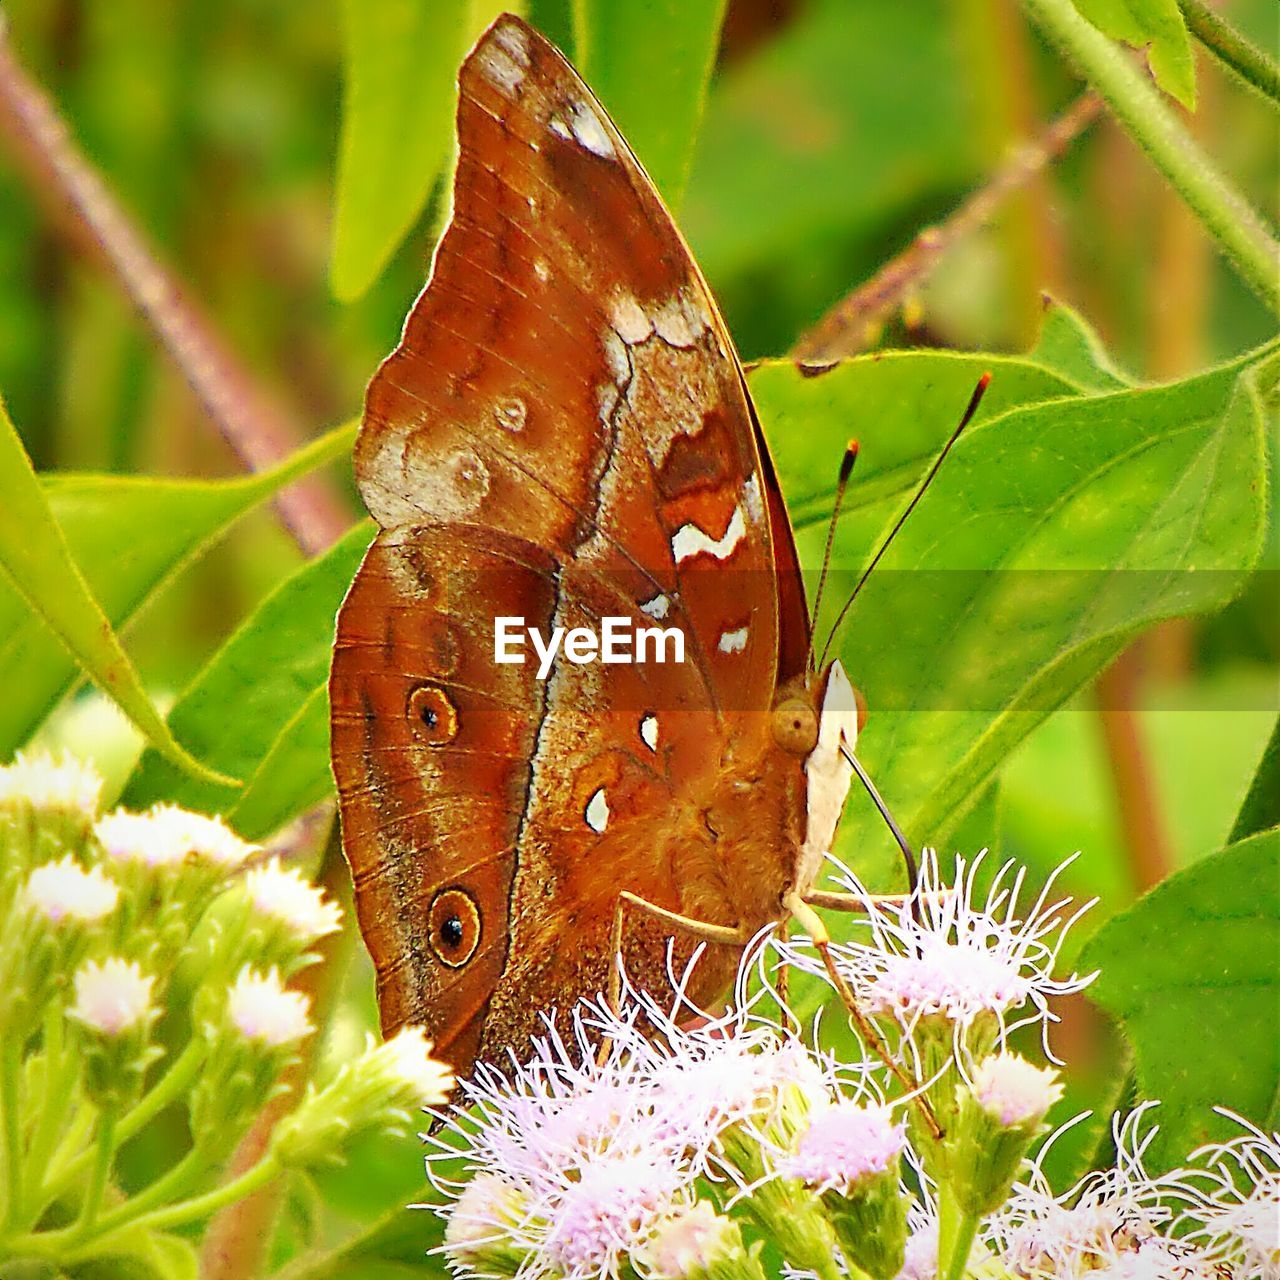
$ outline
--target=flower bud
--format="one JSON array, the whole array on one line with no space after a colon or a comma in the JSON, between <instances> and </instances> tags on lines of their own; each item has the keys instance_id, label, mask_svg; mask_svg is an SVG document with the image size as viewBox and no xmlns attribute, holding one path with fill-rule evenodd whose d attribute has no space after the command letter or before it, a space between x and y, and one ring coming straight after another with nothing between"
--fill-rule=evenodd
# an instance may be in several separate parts
<instances>
[{"instance_id":1,"label":"flower bud","mask_svg":"<svg viewBox=\"0 0 1280 1280\"><path fill-rule=\"evenodd\" d=\"M449 1209L442 1251L452 1263L465 1269L464 1273L499 1280L509 1280L524 1272L532 1256L531 1248L521 1243L522 1228L529 1218L530 1210L525 1194L496 1173L484 1171L477 1174Z\"/></svg>"},{"instance_id":2,"label":"flower bud","mask_svg":"<svg viewBox=\"0 0 1280 1280\"><path fill-rule=\"evenodd\" d=\"M146 1069L161 1051L149 1045L150 1029L159 1013L151 998L155 979L144 973L137 963L113 956L102 962L88 961L76 973L74 981L75 999L67 1014L80 1026L84 1044L86 1093L96 1106L118 1108L134 1100L140 1093Z\"/></svg>"},{"instance_id":3,"label":"flower bud","mask_svg":"<svg viewBox=\"0 0 1280 1280\"><path fill-rule=\"evenodd\" d=\"M905 1125L893 1122L887 1108L862 1106L847 1100L827 1109L801 1140L795 1153L782 1167L819 1192L844 1254L876 1280L893 1280L902 1269L907 1232L907 1202L900 1185L900 1163L905 1141Z\"/></svg>"},{"instance_id":4,"label":"flower bud","mask_svg":"<svg viewBox=\"0 0 1280 1280\"><path fill-rule=\"evenodd\" d=\"M335 1079L321 1090L310 1089L297 1111L281 1122L273 1135L272 1147L283 1165L302 1167L332 1156L357 1134L406 1122L409 1110L444 1103L453 1086L451 1069L430 1057L431 1045L421 1027L407 1026L383 1045L372 1044L355 1062L341 1068Z\"/></svg>"},{"instance_id":5,"label":"flower bud","mask_svg":"<svg viewBox=\"0 0 1280 1280\"><path fill-rule=\"evenodd\" d=\"M58 760L44 751L30 755L18 753L11 764L0 768L0 845L5 851L4 866L0 866L0 880L6 870L12 873L64 854L79 855L83 850L91 824L98 811L103 783L100 774L90 765L65 755Z\"/></svg>"},{"instance_id":6,"label":"flower bud","mask_svg":"<svg viewBox=\"0 0 1280 1280\"><path fill-rule=\"evenodd\" d=\"M987 1057L976 1069L971 1089L962 1084L957 1087L958 1112L949 1161L953 1189L962 1210L980 1216L993 1212L1005 1201L1028 1149L1041 1130L1046 1112L1063 1094L1053 1068L1038 1068L1019 1056L1004 1052Z\"/></svg>"},{"instance_id":7,"label":"flower bud","mask_svg":"<svg viewBox=\"0 0 1280 1280\"><path fill-rule=\"evenodd\" d=\"M762 1246L756 1245L749 1250L744 1243L740 1226L732 1219L719 1214L707 1203L700 1201L679 1210L656 1227L651 1238L634 1252L632 1262L640 1264L642 1274L650 1280L766 1280L757 1256Z\"/></svg>"}]
</instances>

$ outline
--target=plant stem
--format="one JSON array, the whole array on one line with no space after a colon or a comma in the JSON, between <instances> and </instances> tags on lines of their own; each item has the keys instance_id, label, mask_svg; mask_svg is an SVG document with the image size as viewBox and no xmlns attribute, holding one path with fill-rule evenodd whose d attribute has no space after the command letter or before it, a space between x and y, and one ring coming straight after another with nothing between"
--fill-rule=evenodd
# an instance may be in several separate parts
<instances>
[{"instance_id":1,"label":"plant stem","mask_svg":"<svg viewBox=\"0 0 1280 1280\"><path fill-rule=\"evenodd\" d=\"M33 1225L51 1197L44 1191L44 1182L52 1148L67 1113L67 1105L73 1098L73 1085L77 1068L75 1056L65 1051L63 1034L65 1013L59 1002L54 1002L47 1008L44 1022L43 1043L45 1056L40 1105L36 1112L36 1124L25 1160L30 1179L27 1195L15 1214L15 1224L22 1226ZM83 1158L85 1164L90 1158L86 1152Z\"/></svg>"},{"instance_id":2,"label":"plant stem","mask_svg":"<svg viewBox=\"0 0 1280 1280\"><path fill-rule=\"evenodd\" d=\"M1254 210L1214 166L1125 52L1088 22L1069 0L1023 0L1024 7L1050 38L1072 59L1107 102L1115 115L1199 219L1240 275L1275 313L1280 315L1280 246Z\"/></svg>"},{"instance_id":3,"label":"plant stem","mask_svg":"<svg viewBox=\"0 0 1280 1280\"><path fill-rule=\"evenodd\" d=\"M1178 0L1188 28L1210 53L1248 85L1256 90L1274 105L1280 105L1280 65L1245 37L1204 0Z\"/></svg>"},{"instance_id":4,"label":"plant stem","mask_svg":"<svg viewBox=\"0 0 1280 1280\"><path fill-rule=\"evenodd\" d=\"M8 1183L4 1224L8 1225L14 1222L21 1209L23 1194L20 1113L21 1044L18 1037L9 1032L0 1057L0 1113L3 1117L4 1167Z\"/></svg>"},{"instance_id":5,"label":"plant stem","mask_svg":"<svg viewBox=\"0 0 1280 1280\"><path fill-rule=\"evenodd\" d=\"M284 1168L273 1153L268 1153L264 1158L237 1178L205 1194L159 1208L136 1217L130 1214L128 1218L112 1225L117 1230L127 1227L129 1231L157 1231L208 1216L220 1209L255 1192L277 1177ZM81 1247L66 1256L65 1261L74 1261L89 1254L101 1252L111 1237L105 1234L98 1237L91 1251Z\"/></svg>"},{"instance_id":6,"label":"plant stem","mask_svg":"<svg viewBox=\"0 0 1280 1280\"><path fill-rule=\"evenodd\" d=\"M979 1223L977 1215L965 1213L959 1221L955 1244L945 1276L945 1280L963 1280Z\"/></svg>"},{"instance_id":7,"label":"plant stem","mask_svg":"<svg viewBox=\"0 0 1280 1280\"><path fill-rule=\"evenodd\" d=\"M115 1148L115 1129L118 1117L115 1105L107 1105L101 1110L94 1163L89 1183L79 1216L71 1234L76 1238L86 1237L93 1233L113 1161Z\"/></svg>"},{"instance_id":8,"label":"plant stem","mask_svg":"<svg viewBox=\"0 0 1280 1280\"><path fill-rule=\"evenodd\" d=\"M116 1151L138 1132L172 1101L185 1091L198 1072L207 1052L207 1044L201 1037L193 1037L184 1050L150 1091L131 1109L120 1118L115 1128L114 1142ZM59 1193L62 1189L83 1172L92 1157L87 1150L62 1167L55 1178L47 1180L43 1194L46 1201Z\"/></svg>"}]
</instances>

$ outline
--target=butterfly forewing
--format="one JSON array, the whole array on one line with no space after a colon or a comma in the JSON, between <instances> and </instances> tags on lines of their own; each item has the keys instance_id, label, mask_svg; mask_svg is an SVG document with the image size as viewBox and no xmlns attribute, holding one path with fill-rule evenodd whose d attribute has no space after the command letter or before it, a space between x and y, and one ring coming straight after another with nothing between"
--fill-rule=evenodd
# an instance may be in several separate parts
<instances>
[{"instance_id":1,"label":"butterfly forewing","mask_svg":"<svg viewBox=\"0 0 1280 1280\"><path fill-rule=\"evenodd\" d=\"M607 979L613 916L621 889L711 922L735 924L745 897L769 902L785 872L748 873L731 842L719 840L724 770L746 769L735 820L758 807L758 838L781 858L798 822L799 765L764 776L758 768L777 681L802 667L808 636L794 547L732 347L707 287L658 196L605 113L561 55L522 21L504 16L483 37L460 71L459 154L451 219L400 343L371 383L356 453L356 479L382 532L343 606L333 673L334 759L363 929L379 969L384 1028L424 1020L459 1066L527 1041L541 1009L595 993ZM543 631L592 625L608 614L684 631L685 663L581 666L560 660L545 681L535 666L494 663L494 619L512 615ZM435 681L460 712L449 740L423 744L421 687ZM664 969L666 928L641 919L628 935L628 961L645 975ZM455 891L473 895L481 907L475 953L453 967L433 949L472 923ZM433 668L433 637L442 626L450 637L453 674ZM447 578L452 590L434 596L422 583Z\"/></svg>"}]
</instances>

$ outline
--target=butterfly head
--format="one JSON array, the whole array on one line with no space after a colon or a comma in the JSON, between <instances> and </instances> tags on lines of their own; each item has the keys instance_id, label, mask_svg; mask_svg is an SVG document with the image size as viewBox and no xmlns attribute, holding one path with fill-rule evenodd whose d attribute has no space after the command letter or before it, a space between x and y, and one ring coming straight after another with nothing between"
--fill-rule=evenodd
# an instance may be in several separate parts
<instances>
[{"instance_id":1,"label":"butterfly head","mask_svg":"<svg viewBox=\"0 0 1280 1280\"><path fill-rule=\"evenodd\" d=\"M780 688L771 713L771 733L777 746L789 754L808 757L818 745L825 721L829 726L827 734L852 731L855 738L867 721L867 705L861 692L850 683L839 660L828 663L819 673L810 673L787 682Z\"/></svg>"}]
</instances>

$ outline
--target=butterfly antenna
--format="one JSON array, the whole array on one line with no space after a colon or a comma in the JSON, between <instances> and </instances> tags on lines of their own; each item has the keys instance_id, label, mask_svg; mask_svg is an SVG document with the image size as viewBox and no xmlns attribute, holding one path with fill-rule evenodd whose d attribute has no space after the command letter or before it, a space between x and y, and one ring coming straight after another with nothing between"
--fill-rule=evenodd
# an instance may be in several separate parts
<instances>
[{"instance_id":1,"label":"butterfly antenna","mask_svg":"<svg viewBox=\"0 0 1280 1280\"><path fill-rule=\"evenodd\" d=\"M908 880L909 891L914 894L918 884L918 864L915 854L901 829L893 817L870 776L855 755L841 741L840 748L843 755L858 777L888 828L902 853Z\"/></svg>"},{"instance_id":2,"label":"butterfly antenna","mask_svg":"<svg viewBox=\"0 0 1280 1280\"><path fill-rule=\"evenodd\" d=\"M932 482L953 446L974 417L993 375L988 372L982 375L975 388L963 416L909 502L880 545L838 614L824 645L819 666L824 666L829 649L858 595L897 534Z\"/></svg>"},{"instance_id":3,"label":"butterfly antenna","mask_svg":"<svg viewBox=\"0 0 1280 1280\"><path fill-rule=\"evenodd\" d=\"M805 664L807 669L812 669L814 637L812 628L816 626L831 559L837 523L850 477L859 452L859 446L857 440L851 440L847 445L841 462L831 516L828 527L819 580L813 607L811 632Z\"/></svg>"}]
</instances>

